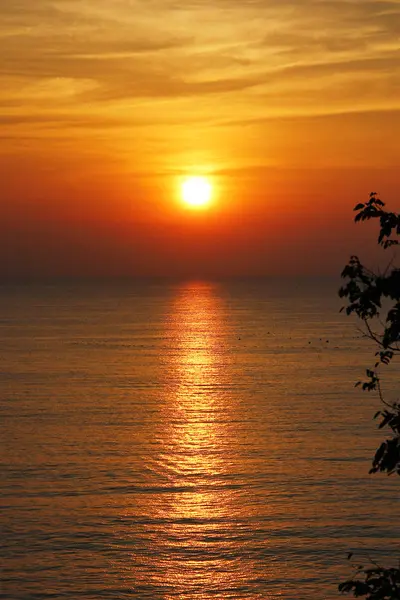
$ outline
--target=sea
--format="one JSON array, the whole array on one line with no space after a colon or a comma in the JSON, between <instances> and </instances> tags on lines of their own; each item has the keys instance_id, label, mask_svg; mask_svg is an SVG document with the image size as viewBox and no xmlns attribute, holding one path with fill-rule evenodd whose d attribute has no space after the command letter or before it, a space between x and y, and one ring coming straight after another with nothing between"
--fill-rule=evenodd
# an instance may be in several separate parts
<instances>
[{"instance_id":1,"label":"sea","mask_svg":"<svg viewBox=\"0 0 400 600\"><path fill-rule=\"evenodd\" d=\"M273 600L324 600L342 597L336 586L353 575L358 566L375 563L396 566L400 555L400 483L397 475L368 474L374 452L387 433L372 416L382 407L377 396L354 386L375 362L375 346L365 337L356 320L340 312L339 281L299 279L212 281L201 280L67 281L0 285L1 569L0 598L10 600L124 600L130 598L158 600L258 599ZM382 377L385 397L391 401L398 392L399 369L393 364Z\"/></svg>"}]
</instances>

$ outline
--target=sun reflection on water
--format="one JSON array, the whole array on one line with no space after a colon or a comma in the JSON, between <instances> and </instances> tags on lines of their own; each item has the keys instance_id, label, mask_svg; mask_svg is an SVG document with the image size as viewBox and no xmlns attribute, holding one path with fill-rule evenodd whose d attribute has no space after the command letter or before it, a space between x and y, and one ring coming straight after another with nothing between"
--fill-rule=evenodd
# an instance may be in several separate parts
<instances>
[{"instance_id":1,"label":"sun reflection on water","mask_svg":"<svg viewBox=\"0 0 400 600\"><path fill-rule=\"evenodd\" d=\"M160 458L168 475L170 489L161 513L168 516L168 540L163 567L166 579L174 589L173 593L164 595L166 599L176 597L177 591L180 598L198 597L205 598L219 590L239 584L242 577L236 551L235 532L232 528L232 516L237 490L231 482L230 453L234 444L229 421L230 413L227 406L229 399L228 365L230 360L229 345L230 327L221 298L210 285L197 283L182 287L175 298L167 323L167 334L171 351L166 359L167 393L165 403L163 442L161 447L165 450ZM219 597L229 598L228 592Z\"/></svg>"},{"instance_id":2,"label":"sun reflection on water","mask_svg":"<svg viewBox=\"0 0 400 600\"><path fill-rule=\"evenodd\" d=\"M146 478L142 486L143 493L137 496L136 514L141 518L140 544L145 544L142 553L145 564L137 561L135 571L136 589L146 590L147 597L161 597L166 600L199 598L204 600L210 597L225 599L249 597L250 581L259 581L264 567L258 553L253 528L258 526L249 499L249 487L246 483L243 450L246 446L248 435L237 393L233 393L235 383L232 379L233 371L234 326L223 295L213 284L191 283L177 288L165 319L164 352L160 355L163 392L148 428L151 459L146 459ZM251 598L260 598L252 586Z\"/></svg>"},{"instance_id":3,"label":"sun reflection on water","mask_svg":"<svg viewBox=\"0 0 400 600\"><path fill-rule=\"evenodd\" d=\"M190 493L178 497L170 509L184 517L210 518L210 508L212 504L218 513L221 509L213 491L218 485L219 479L226 471L222 450L226 433L224 429L224 404L227 400L224 383L226 376L226 367L229 357L226 340L226 326L221 299L213 293L212 286L199 283L189 285L181 289L175 300L172 312L168 320L168 334L173 340L173 353L170 358L169 373L171 380L169 387L168 399L170 415L168 434L168 446L176 460L171 476L175 485L185 485Z\"/></svg>"}]
</instances>

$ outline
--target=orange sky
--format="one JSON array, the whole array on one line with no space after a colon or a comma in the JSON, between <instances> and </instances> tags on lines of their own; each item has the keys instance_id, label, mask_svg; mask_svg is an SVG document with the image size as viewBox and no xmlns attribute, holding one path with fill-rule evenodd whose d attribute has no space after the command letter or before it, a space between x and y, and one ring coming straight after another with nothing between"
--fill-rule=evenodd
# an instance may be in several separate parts
<instances>
[{"instance_id":1,"label":"orange sky","mask_svg":"<svg viewBox=\"0 0 400 600\"><path fill-rule=\"evenodd\" d=\"M0 18L0 277L83 275L169 275L200 276L337 273L350 253L364 250L368 233L351 223L353 205L367 198L370 191L378 191L391 209L399 210L400 154L400 0L74 0L17 0L1 3ZM178 183L181 176L208 173L215 185L214 205L204 213L184 209L179 200Z\"/></svg>"}]
</instances>

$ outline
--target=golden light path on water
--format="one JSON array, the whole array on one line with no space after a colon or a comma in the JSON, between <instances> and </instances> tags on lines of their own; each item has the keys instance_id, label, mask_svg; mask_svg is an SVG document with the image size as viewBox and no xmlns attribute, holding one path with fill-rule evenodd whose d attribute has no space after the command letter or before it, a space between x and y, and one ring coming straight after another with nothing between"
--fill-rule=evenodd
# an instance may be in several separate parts
<instances>
[{"instance_id":1,"label":"golden light path on water","mask_svg":"<svg viewBox=\"0 0 400 600\"><path fill-rule=\"evenodd\" d=\"M168 481L161 502L154 506L154 516L160 520L159 538L153 540L158 547L153 583L164 592L162 597L168 600L174 598L231 598L244 596L247 582L252 578L251 569L253 562L250 556L246 556L246 546L252 541L246 538L245 513L247 491L237 473L240 460L237 439L241 432L233 417L235 411L230 393L229 368L231 357L228 341L231 328L223 301L210 284L194 283L183 286L175 296L166 323L168 346L173 349L165 357L166 392L156 440L159 451L154 467L160 473L167 474Z\"/></svg>"}]
</instances>

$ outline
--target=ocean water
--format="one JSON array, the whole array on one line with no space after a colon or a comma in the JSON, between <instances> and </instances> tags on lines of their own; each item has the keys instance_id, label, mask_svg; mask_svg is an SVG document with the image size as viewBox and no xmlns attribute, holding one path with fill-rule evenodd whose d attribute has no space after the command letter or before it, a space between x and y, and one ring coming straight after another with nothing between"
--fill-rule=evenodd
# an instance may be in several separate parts
<instances>
[{"instance_id":1,"label":"ocean water","mask_svg":"<svg viewBox=\"0 0 400 600\"><path fill-rule=\"evenodd\" d=\"M158 600L230 599L309 600L339 598L336 585L354 572L345 555L353 550L357 564L366 564L367 556L396 564L399 554L399 478L368 474L370 460L382 436L371 417L379 407L378 399L353 387L373 360L374 349L358 332L353 321L338 312L337 283L295 281L199 282L73 283L0 287L1 364L0 368L1 422L1 599L115 599L138 598ZM392 370L385 381L387 395L395 393L396 372Z\"/></svg>"}]
</instances>

